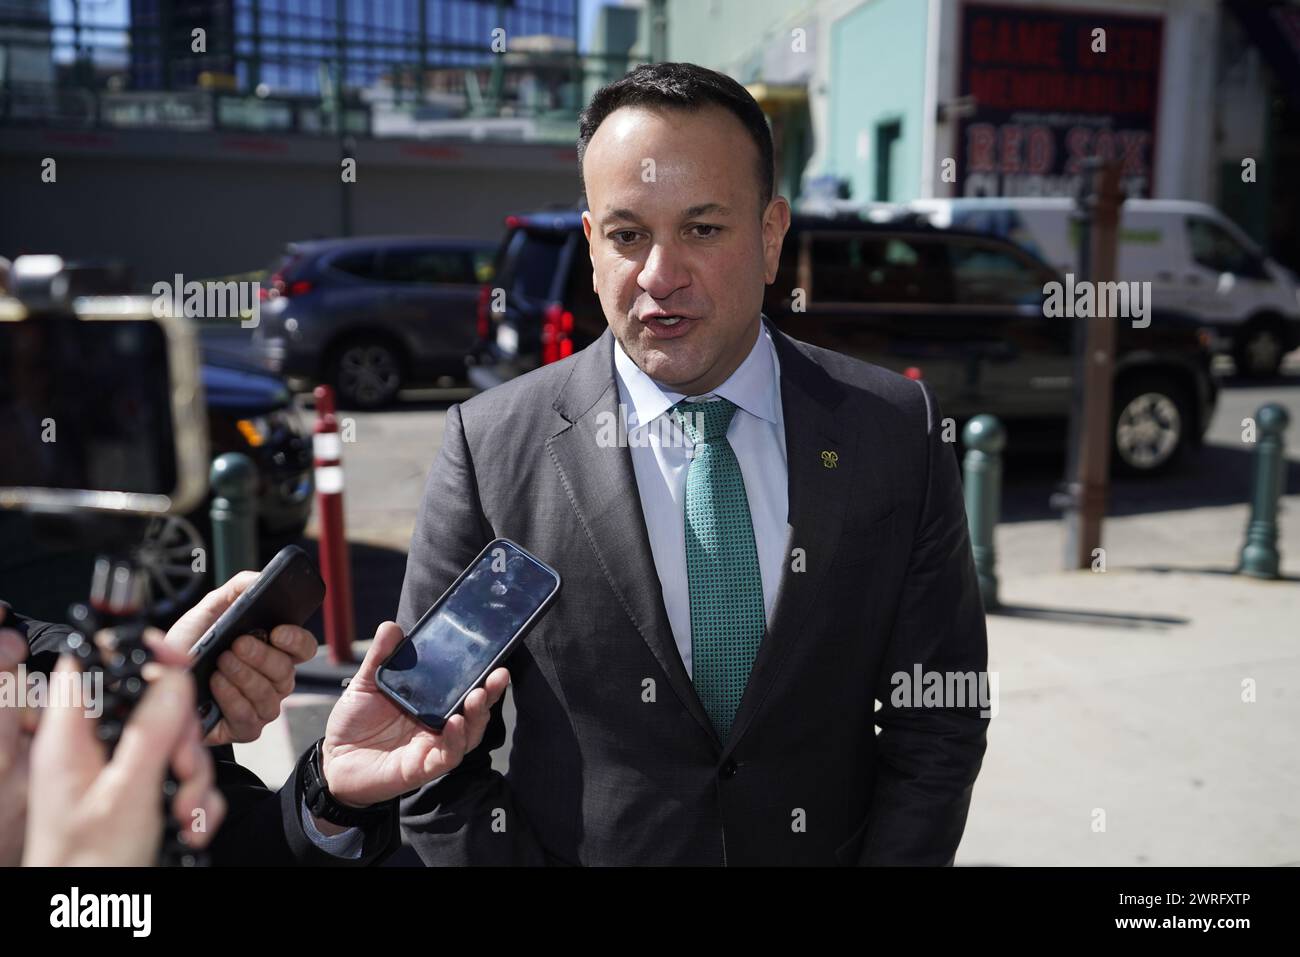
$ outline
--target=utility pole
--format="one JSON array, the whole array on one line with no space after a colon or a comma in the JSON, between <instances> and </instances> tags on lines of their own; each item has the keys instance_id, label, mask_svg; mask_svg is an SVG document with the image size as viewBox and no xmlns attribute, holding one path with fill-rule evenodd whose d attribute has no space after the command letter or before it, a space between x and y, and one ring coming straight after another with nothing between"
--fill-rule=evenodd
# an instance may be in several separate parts
<instances>
[{"instance_id":1,"label":"utility pole","mask_svg":"<svg viewBox=\"0 0 1300 957\"><path fill-rule=\"evenodd\" d=\"M1090 568L1094 560L1094 551L1101 546L1102 522L1107 506L1112 435L1112 400L1117 323L1124 317L1105 315L1109 298L1098 294L1093 296L1097 311L1093 317L1075 317L1073 393L1064 491L1054 499L1063 508L1066 532L1064 566L1068 570ZM1123 195L1120 189L1119 164L1094 158L1087 162L1078 201L1080 270L1079 281L1090 281L1096 294L1099 283L1115 281L1119 216Z\"/></svg>"}]
</instances>

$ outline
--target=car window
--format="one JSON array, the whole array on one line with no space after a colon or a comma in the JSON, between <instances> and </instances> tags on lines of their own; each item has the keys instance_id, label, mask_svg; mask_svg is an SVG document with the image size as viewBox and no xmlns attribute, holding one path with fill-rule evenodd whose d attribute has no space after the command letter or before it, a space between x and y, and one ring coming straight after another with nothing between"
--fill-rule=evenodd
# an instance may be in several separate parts
<instances>
[{"instance_id":1,"label":"car window","mask_svg":"<svg viewBox=\"0 0 1300 957\"><path fill-rule=\"evenodd\" d=\"M474 276L476 282L487 283L491 282L495 274L495 267L496 251L492 249L482 249L472 252Z\"/></svg>"},{"instance_id":2,"label":"car window","mask_svg":"<svg viewBox=\"0 0 1300 957\"><path fill-rule=\"evenodd\" d=\"M953 243L949 244L955 300L960 305L1007 305L1030 304L1040 301L1043 294L1044 277L1034 268L1008 251L977 243Z\"/></svg>"},{"instance_id":3,"label":"car window","mask_svg":"<svg viewBox=\"0 0 1300 957\"><path fill-rule=\"evenodd\" d=\"M1188 238L1194 262L1208 269L1245 276L1253 276L1261 273L1255 256L1217 223L1201 217L1189 217L1186 221Z\"/></svg>"},{"instance_id":4,"label":"car window","mask_svg":"<svg viewBox=\"0 0 1300 957\"><path fill-rule=\"evenodd\" d=\"M591 262L586 241L581 241L573 253L569 276L563 299L565 305L575 316L594 320L603 318L603 311L598 297L593 287Z\"/></svg>"},{"instance_id":5,"label":"car window","mask_svg":"<svg viewBox=\"0 0 1300 957\"><path fill-rule=\"evenodd\" d=\"M897 236L849 235L841 236L814 236L810 247L813 281L812 297L818 302L877 303L929 303L950 301L948 273L942 250L934 242Z\"/></svg>"},{"instance_id":6,"label":"car window","mask_svg":"<svg viewBox=\"0 0 1300 957\"><path fill-rule=\"evenodd\" d=\"M331 268L359 278L372 279L378 278L376 266L376 253L372 250L362 250L343 253L333 258L329 264Z\"/></svg>"},{"instance_id":7,"label":"car window","mask_svg":"<svg viewBox=\"0 0 1300 957\"><path fill-rule=\"evenodd\" d=\"M424 284L437 283L460 283L473 284L476 280L472 260L468 253L457 250L450 250L422 247L386 249L380 257L379 274L384 281L390 282Z\"/></svg>"},{"instance_id":8,"label":"car window","mask_svg":"<svg viewBox=\"0 0 1300 957\"><path fill-rule=\"evenodd\" d=\"M558 267L566 235L558 233L518 229L508 241L507 253L500 277L505 280L509 295L517 295L537 299L549 298Z\"/></svg>"}]
</instances>

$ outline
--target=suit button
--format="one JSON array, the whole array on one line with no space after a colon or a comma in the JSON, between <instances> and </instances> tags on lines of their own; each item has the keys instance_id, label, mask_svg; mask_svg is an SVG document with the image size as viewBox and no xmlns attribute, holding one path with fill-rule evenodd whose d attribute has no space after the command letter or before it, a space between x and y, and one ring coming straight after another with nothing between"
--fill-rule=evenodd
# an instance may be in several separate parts
<instances>
[{"instance_id":1,"label":"suit button","mask_svg":"<svg viewBox=\"0 0 1300 957\"><path fill-rule=\"evenodd\" d=\"M720 776L724 778L733 778L737 772L737 765L734 760L729 760L720 768Z\"/></svg>"}]
</instances>

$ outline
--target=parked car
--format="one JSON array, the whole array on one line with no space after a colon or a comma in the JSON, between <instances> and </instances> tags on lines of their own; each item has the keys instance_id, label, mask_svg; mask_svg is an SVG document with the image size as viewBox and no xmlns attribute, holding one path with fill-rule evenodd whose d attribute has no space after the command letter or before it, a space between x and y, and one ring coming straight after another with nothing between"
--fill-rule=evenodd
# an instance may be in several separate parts
<instances>
[{"instance_id":1,"label":"parked car","mask_svg":"<svg viewBox=\"0 0 1300 957\"><path fill-rule=\"evenodd\" d=\"M1183 310L1217 331L1221 350L1231 354L1241 375L1258 378L1276 375L1284 354L1300 346L1300 289L1293 274L1263 252L1238 226L1212 206L1200 202L1134 199L1122 204L1117 264L1118 280L1150 282L1155 307ZM907 209L925 215L933 225L989 232L1014 240L1063 273L1078 270L1079 230L1073 219L1074 204L1071 199L1029 198L921 199L905 205Z\"/></svg>"},{"instance_id":2,"label":"parked car","mask_svg":"<svg viewBox=\"0 0 1300 957\"><path fill-rule=\"evenodd\" d=\"M238 451L250 457L259 471L257 501L259 551L264 560L284 545L300 538L312 514L313 490L311 437L293 404L291 393L282 381L257 369L205 353L201 371L207 402L211 456ZM33 616L62 621L69 603L87 596L95 554L77 540L46 532L47 523L22 512L0 511L0 596ZM160 620L170 620L193 604L211 585L209 500L189 514L146 519L139 521L139 540L128 550L147 575L151 604ZM198 546L208 551L206 570L196 570L193 550Z\"/></svg>"},{"instance_id":3,"label":"parked car","mask_svg":"<svg viewBox=\"0 0 1300 957\"><path fill-rule=\"evenodd\" d=\"M271 269L261 295L260 320L252 335L253 355L260 366L304 383L324 382L333 386L342 404L365 409L387 406L406 386L464 380L466 356L476 342L480 284L490 279L496 243L433 237L367 237L291 243Z\"/></svg>"},{"instance_id":4,"label":"parked car","mask_svg":"<svg viewBox=\"0 0 1300 957\"><path fill-rule=\"evenodd\" d=\"M854 216L797 216L786 236L776 281L768 287L763 310L777 326L796 338L925 379L934 388L945 413L959 425L977 413L994 413L1007 423L1012 448L1064 447L1073 383L1072 338L1077 321L1044 316L1044 284L1061 278L1049 265L1008 240L984 234L906 223L875 224ZM591 283L591 265L578 211L515 217L501 247L496 284L507 291L505 312L493 316L470 371L470 380L480 390L582 349L602 333L607 324ZM1114 402L1113 455L1117 470L1150 474L1168 469L1201 440L1211 420L1218 389L1210 373L1212 333L1192 316L1161 309L1142 330L1119 320ZM803 289L805 302L795 302L795 289Z\"/></svg>"}]
</instances>

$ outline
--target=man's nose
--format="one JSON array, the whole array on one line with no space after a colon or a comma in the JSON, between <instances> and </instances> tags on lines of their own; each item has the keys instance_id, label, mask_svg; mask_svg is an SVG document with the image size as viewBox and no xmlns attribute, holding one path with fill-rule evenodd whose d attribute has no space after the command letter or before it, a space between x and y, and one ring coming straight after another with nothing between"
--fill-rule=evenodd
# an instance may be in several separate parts
<instances>
[{"instance_id":1,"label":"man's nose","mask_svg":"<svg viewBox=\"0 0 1300 957\"><path fill-rule=\"evenodd\" d=\"M655 243L650 250L638 278L639 285L648 295L655 299L664 299L674 291L689 284L689 271L682 255L671 243Z\"/></svg>"}]
</instances>

